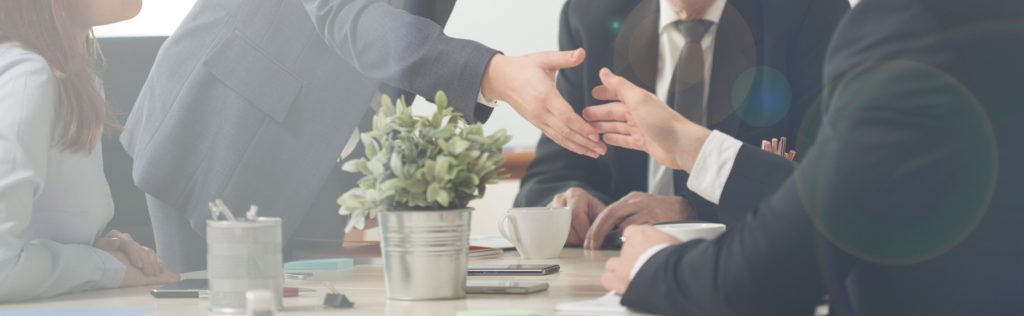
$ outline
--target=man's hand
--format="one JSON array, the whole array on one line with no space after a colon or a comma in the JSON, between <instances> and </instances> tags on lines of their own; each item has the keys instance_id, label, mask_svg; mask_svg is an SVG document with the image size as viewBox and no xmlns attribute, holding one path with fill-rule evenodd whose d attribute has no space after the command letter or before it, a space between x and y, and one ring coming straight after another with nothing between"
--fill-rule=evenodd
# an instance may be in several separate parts
<instances>
[{"instance_id":1,"label":"man's hand","mask_svg":"<svg viewBox=\"0 0 1024 316\"><path fill-rule=\"evenodd\" d=\"M124 254L128 260L129 265L143 272L146 276L151 277L159 276L165 272L165 267L161 258L155 254L153 250L138 243L127 233L123 233L117 230L112 230L105 235L99 238L93 243L96 248L110 252L120 252Z\"/></svg>"},{"instance_id":2,"label":"man's hand","mask_svg":"<svg viewBox=\"0 0 1024 316\"><path fill-rule=\"evenodd\" d=\"M663 196L640 192L632 192L603 210L592 223L583 246L587 249L596 250L601 248L606 237L612 230L616 226L624 228L634 225L651 225L665 222L686 220L694 217L693 211L688 202L684 198L675 196Z\"/></svg>"},{"instance_id":3,"label":"man's hand","mask_svg":"<svg viewBox=\"0 0 1024 316\"><path fill-rule=\"evenodd\" d=\"M115 251L105 250L110 254L120 261L125 267L125 273L122 279L121 287L134 287L147 285L166 284L176 282L180 280L180 275L176 273L165 271L159 274L152 276L147 275L141 270L135 267L131 264L130 260L126 254L120 251Z\"/></svg>"},{"instance_id":4,"label":"man's hand","mask_svg":"<svg viewBox=\"0 0 1024 316\"><path fill-rule=\"evenodd\" d=\"M687 120L651 93L612 73L607 69L601 69L602 85L593 89L593 96L598 99L617 102L585 108L583 114L600 133L604 134L604 141L609 144L626 148L645 151L654 159L669 168L690 171L710 131L703 127Z\"/></svg>"},{"instance_id":5,"label":"man's hand","mask_svg":"<svg viewBox=\"0 0 1024 316\"><path fill-rule=\"evenodd\" d=\"M606 289L621 295L625 293L631 280L631 273L639 258L644 252L653 247L662 244L676 244L681 242L679 240L651 226L629 226L624 232L625 242L620 253L620 257L616 257L608 260L602 278L602 283Z\"/></svg>"},{"instance_id":6,"label":"man's hand","mask_svg":"<svg viewBox=\"0 0 1024 316\"><path fill-rule=\"evenodd\" d=\"M511 105L519 114L538 128L551 139L560 145L576 153L594 158L604 155L608 149L600 141L597 131L583 120L556 90L555 77L559 69L577 67L585 58L585 52L581 49L573 51L563 52L546 52L530 54L518 57L510 57L499 54L492 59L485 73L481 88L482 95L488 99L505 101Z\"/></svg>"},{"instance_id":7,"label":"man's hand","mask_svg":"<svg viewBox=\"0 0 1024 316\"><path fill-rule=\"evenodd\" d=\"M566 207L570 209L572 216L572 222L570 232L566 242L566 246L581 246L584 242L584 238L591 226L591 224L601 211L605 209L605 204L585 190L577 187L574 187L561 194L556 195L547 207Z\"/></svg>"}]
</instances>

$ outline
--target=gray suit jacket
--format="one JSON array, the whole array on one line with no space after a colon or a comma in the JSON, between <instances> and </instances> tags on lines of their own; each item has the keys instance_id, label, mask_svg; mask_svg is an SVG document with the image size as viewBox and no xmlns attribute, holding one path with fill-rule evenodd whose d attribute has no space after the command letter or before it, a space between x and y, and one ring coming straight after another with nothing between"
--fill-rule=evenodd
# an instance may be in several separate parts
<instances>
[{"instance_id":1,"label":"gray suit jacket","mask_svg":"<svg viewBox=\"0 0 1024 316\"><path fill-rule=\"evenodd\" d=\"M209 214L205 203L221 197L234 209L242 209L249 204L261 205L261 215L283 217L286 237L292 232L325 181L353 130L359 125L382 83L424 96L433 96L438 89L447 92L452 105L471 119L485 119L491 112L479 110L475 101L486 66L496 52L478 43L446 37L438 23L410 13L431 17L444 24L455 0L199 0L178 30L166 42L128 120L122 142L134 161L133 175L137 185L148 194L185 213L193 228L202 235Z\"/></svg>"}]
</instances>

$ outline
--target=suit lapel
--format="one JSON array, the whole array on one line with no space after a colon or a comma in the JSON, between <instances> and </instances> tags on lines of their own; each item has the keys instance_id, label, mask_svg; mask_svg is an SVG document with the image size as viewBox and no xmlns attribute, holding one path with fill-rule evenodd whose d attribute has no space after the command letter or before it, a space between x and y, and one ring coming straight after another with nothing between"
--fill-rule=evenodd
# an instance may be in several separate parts
<instances>
[{"instance_id":1,"label":"suit lapel","mask_svg":"<svg viewBox=\"0 0 1024 316\"><path fill-rule=\"evenodd\" d=\"M622 75L642 88L651 92L655 92L658 62L658 34L659 6L657 0L643 0L626 18L622 23L614 44L613 70L618 74Z\"/></svg>"},{"instance_id":2,"label":"suit lapel","mask_svg":"<svg viewBox=\"0 0 1024 316\"><path fill-rule=\"evenodd\" d=\"M753 84L754 80L745 80L749 74L740 80L740 76L757 66L757 49L754 32L752 32L750 23L757 23L746 18L734 4L735 1L730 1L725 8L716 33L713 63L708 100L708 125L727 133L734 135L740 131L741 119L734 114L747 101L749 93Z\"/></svg>"}]
</instances>

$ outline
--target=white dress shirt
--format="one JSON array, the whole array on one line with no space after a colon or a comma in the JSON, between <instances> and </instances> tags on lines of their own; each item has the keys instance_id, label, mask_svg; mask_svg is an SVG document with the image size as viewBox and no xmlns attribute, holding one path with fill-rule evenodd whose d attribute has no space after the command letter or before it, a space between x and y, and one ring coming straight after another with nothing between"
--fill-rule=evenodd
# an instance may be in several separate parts
<instances>
[{"instance_id":1,"label":"white dress shirt","mask_svg":"<svg viewBox=\"0 0 1024 316\"><path fill-rule=\"evenodd\" d=\"M94 241L113 217L114 207L104 172L100 146L88 154L66 152L54 143L54 137L60 130L57 116L59 97L58 81L43 58L12 43L0 43L0 303L47 297L82 290L119 287L126 267L109 254L92 246Z\"/></svg>"},{"instance_id":2,"label":"white dress shirt","mask_svg":"<svg viewBox=\"0 0 1024 316\"><path fill-rule=\"evenodd\" d=\"M706 143L715 143L716 145L703 147L686 184L689 189L712 202L717 204L735 157L742 143L727 135L714 130ZM681 32L673 25L680 19L667 0L660 0L659 37L659 63L656 80L656 96L667 104L671 82L679 55L686 45ZM705 65L705 104L707 101L713 62L715 37L718 25L725 8L726 0L715 0L703 19L712 22L701 43L704 54ZM648 174L648 192L657 195L675 195L672 170L650 158ZM629 276L631 280L652 256L670 246L670 244L659 244L648 249L639 256ZM709 148L706 153L704 148ZM732 159L727 158L731 155Z\"/></svg>"},{"instance_id":3,"label":"white dress shirt","mask_svg":"<svg viewBox=\"0 0 1024 316\"><path fill-rule=\"evenodd\" d=\"M668 97L671 83L679 56L686 44L683 35L675 25L681 19L669 3L670 0L660 0L658 69L657 67L655 95L664 102L669 103ZM715 38L717 31L718 24L724 11L726 0L715 0L702 19L713 22L700 43L704 52L705 104L707 99L713 63ZM673 181L672 170L651 159L649 163L648 174L648 193L668 196L675 195L675 189Z\"/></svg>"}]
</instances>

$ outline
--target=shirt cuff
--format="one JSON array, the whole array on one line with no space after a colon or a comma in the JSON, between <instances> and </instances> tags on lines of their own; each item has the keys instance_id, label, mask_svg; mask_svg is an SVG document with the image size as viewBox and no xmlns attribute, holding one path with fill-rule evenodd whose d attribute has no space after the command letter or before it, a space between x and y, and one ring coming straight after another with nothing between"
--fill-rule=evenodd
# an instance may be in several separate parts
<instances>
[{"instance_id":1,"label":"shirt cuff","mask_svg":"<svg viewBox=\"0 0 1024 316\"><path fill-rule=\"evenodd\" d=\"M482 95L482 91L478 93L477 103L478 102L479 103L487 106L493 108L497 107L499 101L495 100L489 100Z\"/></svg>"},{"instance_id":2,"label":"shirt cuff","mask_svg":"<svg viewBox=\"0 0 1024 316\"><path fill-rule=\"evenodd\" d=\"M668 243L664 243L662 244L658 244L648 249L639 256L631 271L630 276L631 281L649 259L662 250L672 245Z\"/></svg>"},{"instance_id":3,"label":"shirt cuff","mask_svg":"<svg viewBox=\"0 0 1024 316\"><path fill-rule=\"evenodd\" d=\"M716 130L711 132L700 151L687 181L687 187L692 191L712 203L718 205L725 186L734 164L739 151L744 143L726 134Z\"/></svg>"},{"instance_id":4,"label":"shirt cuff","mask_svg":"<svg viewBox=\"0 0 1024 316\"><path fill-rule=\"evenodd\" d=\"M105 251L98 249L94 249L94 252L101 263L102 268L99 279L97 282L98 288L117 288L121 286L126 270L126 266L113 256Z\"/></svg>"}]
</instances>

